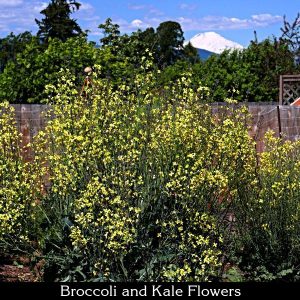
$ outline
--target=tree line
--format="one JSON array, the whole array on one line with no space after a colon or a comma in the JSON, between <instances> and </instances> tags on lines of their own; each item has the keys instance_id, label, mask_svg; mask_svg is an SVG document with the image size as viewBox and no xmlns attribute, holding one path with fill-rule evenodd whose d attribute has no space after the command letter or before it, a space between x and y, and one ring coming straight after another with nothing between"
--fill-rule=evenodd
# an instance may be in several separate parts
<instances>
[{"instance_id":1,"label":"tree line","mask_svg":"<svg viewBox=\"0 0 300 300\"><path fill-rule=\"evenodd\" d=\"M290 23L284 18L284 23L282 29L282 36L278 38L272 37L261 42L255 37L248 47L243 50L224 51L221 55L213 55L206 60L202 60L198 55L198 51L190 44L184 45L184 33L179 23L172 21L162 22L156 29L151 27L144 30L138 30L129 34L121 34L119 25L113 23L109 17L99 28L104 32L98 47L95 42L88 41L88 31L83 31L72 16L74 12L80 9L81 4L75 0L51 0L48 6L40 12L44 17L40 20L35 20L39 28L36 36L27 31L17 35L10 33L7 37L0 39L0 101L7 100L13 103L43 103L46 97L45 88L47 84L54 84L58 81L57 74L62 69L68 69L77 77L79 87L83 83L84 74L83 70L87 66L101 65L101 75L114 83L116 89L120 83L126 82L129 86L135 74L141 71L141 65L144 57L151 53L152 67L159 71L156 84L158 88L162 88L175 80L184 73L191 74L192 83L195 87L201 85L209 88L211 92L209 101L220 102L232 97L239 101L277 101L279 75L299 73L300 43L300 15L298 14L294 22Z\"/></svg>"}]
</instances>

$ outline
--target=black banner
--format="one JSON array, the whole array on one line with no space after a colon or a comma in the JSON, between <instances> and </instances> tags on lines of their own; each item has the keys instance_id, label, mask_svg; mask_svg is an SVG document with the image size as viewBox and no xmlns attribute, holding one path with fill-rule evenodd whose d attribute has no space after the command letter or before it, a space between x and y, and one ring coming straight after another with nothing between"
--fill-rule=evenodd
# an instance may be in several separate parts
<instances>
[{"instance_id":1,"label":"black banner","mask_svg":"<svg viewBox=\"0 0 300 300\"><path fill-rule=\"evenodd\" d=\"M1 299L8 299L11 297L25 297L31 299L47 297L78 298L86 297L90 298L95 297L164 297L189 297L212 298L220 297L231 298L250 298L254 299L261 296L275 297L291 297L300 293L300 283L0 283L0 295ZM4 295L9 296L4 298Z\"/></svg>"}]
</instances>

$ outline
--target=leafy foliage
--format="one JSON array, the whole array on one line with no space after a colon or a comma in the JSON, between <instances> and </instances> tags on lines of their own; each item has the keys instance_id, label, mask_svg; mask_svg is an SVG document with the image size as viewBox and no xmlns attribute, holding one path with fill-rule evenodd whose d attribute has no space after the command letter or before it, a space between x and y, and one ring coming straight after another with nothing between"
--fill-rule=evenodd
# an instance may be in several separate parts
<instances>
[{"instance_id":1,"label":"leafy foliage","mask_svg":"<svg viewBox=\"0 0 300 300\"><path fill-rule=\"evenodd\" d=\"M109 17L104 24L100 24L99 28L103 30L104 37L99 40L104 47L110 46L112 53L120 57L126 58L130 61L138 61L145 52L146 50L151 51L159 68L163 68L174 63L179 59L185 56L190 59L195 60L197 55L194 48L187 46L185 52L183 49L183 40L184 42L183 32L179 23L170 21L164 22L159 25L156 31L152 28L148 28L144 31L139 30L131 34L130 36L126 34L122 35L120 33L118 24L113 24L111 19Z\"/></svg>"},{"instance_id":2,"label":"leafy foliage","mask_svg":"<svg viewBox=\"0 0 300 300\"><path fill-rule=\"evenodd\" d=\"M27 31L18 35L13 35L15 34L11 33L6 37L2 39L0 39L0 74L4 69L6 65L10 60L15 61L17 54L22 52L26 46L26 44L30 43L33 37L31 33Z\"/></svg>"},{"instance_id":3,"label":"leafy foliage","mask_svg":"<svg viewBox=\"0 0 300 300\"><path fill-rule=\"evenodd\" d=\"M195 65L194 69L196 79L201 80L204 85L209 87L213 93L212 97L215 102L222 102L224 99L232 97L239 101L264 102L270 102L278 100L279 88L279 75L286 74L290 74L296 71L293 56L284 42L281 40L272 39L274 40L266 40L260 43L253 41L248 48L243 50L225 51L218 56L214 55L209 58L205 63Z\"/></svg>"},{"instance_id":4,"label":"leafy foliage","mask_svg":"<svg viewBox=\"0 0 300 300\"><path fill-rule=\"evenodd\" d=\"M82 30L75 20L70 18L71 13L79 9L81 4L74 0L52 0L47 7L40 12L46 17L40 21L36 19L36 22L39 27L37 35L42 41L47 43L49 38L57 38L65 42L68 38L76 36L82 34Z\"/></svg>"},{"instance_id":5,"label":"leafy foliage","mask_svg":"<svg viewBox=\"0 0 300 300\"><path fill-rule=\"evenodd\" d=\"M104 37L100 39L101 44L104 46L116 46L117 48L117 45L119 42L120 35L119 26L118 24L113 24L111 19L109 17L105 22L104 24L101 24L97 27L103 30Z\"/></svg>"},{"instance_id":6,"label":"leafy foliage","mask_svg":"<svg viewBox=\"0 0 300 300\"><path fill-rule=\"evenodd\" d=\"M97 50L92 43L88 43L85 37L77 37L71 38L64 42L57 39L49 39L47 48L45 51L37 38L33 38L26 46L22 53L17 54L15 61L9 61L4 71L0 76L0 98L8 101L11 103L27 102L28 103L39 103L45 101L45 85L57 82L57 74L64 65L69 68L77 78L77 83L82 83L83 71L85 67L93 64L97 57Z\"/></svg>"}]
</instances>

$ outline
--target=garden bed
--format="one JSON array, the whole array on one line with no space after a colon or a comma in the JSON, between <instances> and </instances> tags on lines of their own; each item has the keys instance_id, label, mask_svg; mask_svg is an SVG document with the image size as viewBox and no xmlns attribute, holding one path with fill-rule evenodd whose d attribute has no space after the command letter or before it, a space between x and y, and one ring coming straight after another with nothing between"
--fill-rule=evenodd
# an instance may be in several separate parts
<instances>
[{"instance_id":1,"label":"garden bed","mask_svg":"<svg viewBox=\"0 0 300 300\"><path fill-rule=\"evenodd\" d=\"M0 258L0 282L35 282L39 281L39 277L35 272L31 270L30 265L30 259L24 256L17 256L19 257L8 255L2 255Z\"/></svg>"}]
</instances>

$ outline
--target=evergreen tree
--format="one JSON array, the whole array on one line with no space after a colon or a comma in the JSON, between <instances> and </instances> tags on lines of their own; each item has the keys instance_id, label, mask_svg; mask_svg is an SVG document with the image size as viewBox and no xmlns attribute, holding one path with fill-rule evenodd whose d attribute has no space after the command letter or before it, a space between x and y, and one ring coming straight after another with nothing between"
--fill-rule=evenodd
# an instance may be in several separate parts
<instances>
[{"instance_id":1,"label":"evergreen tree","mask_svg":"<svg viewBox=\"0 0 300 300\"><path fill-rule=\"evenodd\" d=\"M286 16L284 16L284 25L282 29L281 27L282 35L281 39L286 43L287 43L294 56L295 61L298 66L300 65L300 13L298 13L295 20L291 23L286 20Z\"/></svg>"},{"instance_id":2,"label":"evergreen tree","mask_svg":"<svg viewBox=\"0 0 300 300\"><path fill-rule=\"evenodd\" d=\"M162 68L175 63L177 59L182 58L183 52L183 46L184 38L182 29L180 24L176 22L171 21L167 21L160 24L156 31L158 48L157 51L157 55L158 65Z\"/></svg>"},{"instance_id":3,"label":"evergreen tree","mask_svg":"<svg viewBox=\"0 0 300 300\"><path fill-rule=\"evenodd\" d=\"M184 48L183 53L184 59L191 63L192 64L198 63L200 60L199 53L198 55L198 50L192 46L193 45L189 42Z\"/></svg>"},{"instance_id":4,"label":"evergreen tree","mask_svg":"<svg viewBox=\"0 0 300 300\"><path fill-rule=\"evenodd\" d=\"M79 9L81 4L74 0L51 0L50 4L43 10L40 12L46 17L40 21L36 19L35 20L39 28L37 35L42 41L47 43L49 38L57 38L64 42L71 37L77 36L83 32L80 27L75 20L70 18L71 14Z\"/></svg>"}]
</instances>

